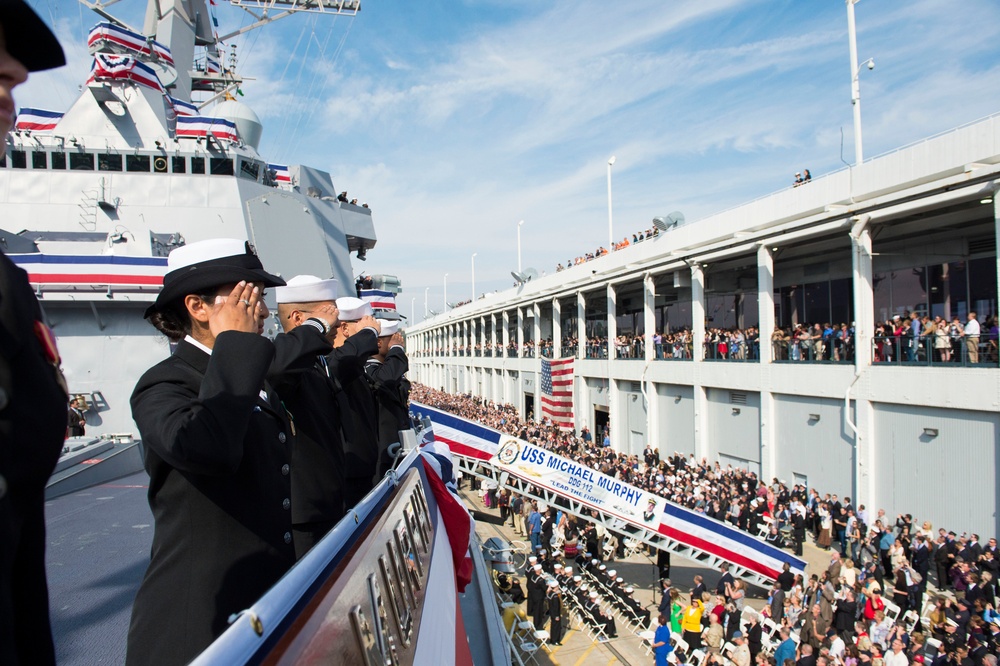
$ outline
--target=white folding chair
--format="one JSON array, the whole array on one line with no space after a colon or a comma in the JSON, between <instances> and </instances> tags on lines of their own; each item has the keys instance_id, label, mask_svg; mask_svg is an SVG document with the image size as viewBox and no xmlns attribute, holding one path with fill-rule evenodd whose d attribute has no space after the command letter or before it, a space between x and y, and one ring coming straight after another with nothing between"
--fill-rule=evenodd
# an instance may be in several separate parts
<instances>
[{"instance_id":1,"label":"white folding chair","mask_svg":"<svg viewBox=\"0 0 1000 666\"><path fill-rule=\"evenodd\" d=\"M645 655L648 656L652 654L652 643L654 639L655 635L653 631L647 631L649 630L638 633L638 635L642 641L645 649Z\"/></svg>"},{"instance_id":2,"label":"white folding chair","mask_svg":"<svg viewBox=\"0 0 1000 666\"><path fill-rule=\"evenodd\" d=\"M883 597L884 607L884 613L887 618L889 618L892 623L895 624L900 614L901 608L890 600Z\"/></svg>"}]
</instances>

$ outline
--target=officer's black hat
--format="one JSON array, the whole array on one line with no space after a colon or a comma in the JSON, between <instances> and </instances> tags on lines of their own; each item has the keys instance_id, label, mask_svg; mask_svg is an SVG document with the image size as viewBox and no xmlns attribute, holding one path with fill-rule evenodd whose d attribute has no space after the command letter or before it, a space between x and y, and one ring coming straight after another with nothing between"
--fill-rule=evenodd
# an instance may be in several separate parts
<instances>
[{"instance_id":1,"label":"officer's black hat","mask_svg":"<svg viewBox=\"0 0 1000 666\"><path fill-rule=\"evenodd\" d=\"M30 71L38 71L50 69L66 65L65 56L59 43L51 30L24 0L0 0L0 25L2 25L7 51Z\"/></svg>"},{"instance_id":2,"label":"officer's black hat","mask_svg":"<svg viewBox=\"0 0 1000 666\"><path fill-rule=\"evenodd\" d=\"M168 257L168 271L164 277L163 287L156 300L146 311L144 316L148 318L156 311L189 294L199 294L208 289L242 281L263 283L265 287L285 286L285 281L280 277L266 272L257 256L247 242L235 239L210 239L186 245L171 251Z\"/></svg>"}]
</instances>

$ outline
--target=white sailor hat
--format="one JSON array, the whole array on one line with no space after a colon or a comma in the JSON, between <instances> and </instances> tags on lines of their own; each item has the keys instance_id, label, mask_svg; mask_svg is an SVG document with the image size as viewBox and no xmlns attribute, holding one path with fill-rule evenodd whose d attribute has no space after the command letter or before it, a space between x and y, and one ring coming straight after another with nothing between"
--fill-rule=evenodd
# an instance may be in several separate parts
<instances>
[{"instance_id":1,"label":"white sailor hat","mask_svg":"<svg viewBox=\"0 0 1000 666\"><path fill-rule=\"evenodd\" d=\"M558 583L554 580L550 580L548 583L548 587L553 588L557 587L558 585Z\"/></svg>"},{"instance_id":2,"label":"white sailor hat","mask_svg":"<svg viewBox=\"0 0 1000 666\"><path fill-rule=\"evenodd\" d=\"M586 584L582 584L580 587L580 590L584 592L586 592L589 588L590 587Z\"/></svg>"},{"instance_id":3,"label":"white sailor hat","mask_svg":"<svg viewBox=\"0 0 1000 666\"><path fill-rule=\"evenodd\" d=\"M388 320L379 318L377 321L380 326L380 332L379 337L389 337L398 332L400 324L400 320Z\"/></svg>"},{"instance_id":4,"label":"white sailor hat","mask_svg":"<svg viewBox=\"0 0 1000 666\"><path fill-rule=\"evenodd\" d=\"M528 561L528 562L533 564L538 561L536 556L529 556Z\"/></svg>"},{"instance_id":5,"label":"white sailor hat","mask_svg":"<svg viewBox=\"0 0 1000 666\"><path fill-rule=\"evenodd\" d=\"M581 576L577 575L573 577L573 581L576 582L581 582L582 580Z\"/></svg>"},{"instance_id":6,"label":"white sailor hat","mask_svg":"<svg viewBox=\"0 0 1000 666\"><path fill-rule=\"evenodd\" d=\"M616 570L608 570L607 572L610 577L614 578L616 575Z\"/></svg>"},{"instance_id":7,"label":"white sailor hat","mask_svg":"<svg viewBox=\"0 0 1000 666\"><path fill-rule=\"evenodd\" d=\"M189 294L202 294L209 289L242 281L263 283L264 287L276 287L286 284L283 279L264 270L260 260L246 241L228 238L218 238L191 243L172 250L167 257L167 271L163 279L163 286L154 303L145 310L144 317L149 318L152 314Z\"/></svg>"},{"instance_id":8,"label":"white sailor hat","mask_svg":"<svg viewBox=\"0 0 1000 666\"><path fill-rule=\"evenodd\" d=\"M541 564L535 564L533 568L534 570L539 571L543 568L542 567Z\"/></svg>"},{"instance_id":9,"label":"white sailor hat","mask_svg":"<svg viewBox=\"0 0 1000 666\"><path fill-rule=\"evenodd\" d=\"M559 563L555 563L553 566L554 569L562 569L562 565Z\"/></svg>"},{"instance_id":10,"label":"white sailor hat","mask_svg":"<svg viewBox=\"0 0 1000 666\"><path fill-rule=\"evenodd\" d=\"M539 555L546 555L547 553L548 552L544 549L540 549L542 550L539 550Z\"/></svg>"},{"instance_id":11,"label":"white sailor hat","mask_svg":"<svg viewBox=\"0 0 1000 666\"><path fill-rule=\"evenodd\" d=\"M601 571L606 571L606 565L602 564L597 568Z\"/></svg>"},{"instance_id":12,"label":"white sailor hat","mask_svg":"<svg viewBox=\"0 0 1000 666\"><path fill-rule=\"evenodd\" d=\"M573 568L569 566L564 567L564 571L566 574L570 574L573 572Z\"/></svg>"},{"instance_id":13,"label":"white sailor hat","mask_svg":"<svg viewBox=\"0 0 1000 666\"><path fill-rule=\"evenodd\" d=\"M634 592L634 588L630 586L625 588L625 592L628 594L632 594Z\"/></svg>"},{"instance_id":14,"label":"white sailor hat","mask_svg":"<svg viewBox=\"0 0 1000 666\"><path fill-rule=\"evenodd\" d=\"M599 562L600 561L596 559L592 559L591 562L592 565L597 565Z\"/></svg>"},{"instance_id":15,"label":"white sailor hat","mask_svg":"<svg viewBox=\"0 0 1000 666\"><path fill-rule=\"evenodd\" d=\"M335 279L329 279L325 280L311 275L299 275L288 280L286 286L276 288L275 292L277 303L311 303L337 300L339 288L339 282Z\"/></svg>"},{"instance_id":16,"label":"white sailor hat","mask_svg":"<svg viewBox=\"0 0 1000 666\"><path fill-rule=\"evenodd\" d=\"M371 305L367 302L355 297L342 297L335 300L339 313L339 317L340 321L357 321L366 316L371 316L373 312Z\"/></svg>"},{"instance_id":17,"label":"white sailor hat","mask_svg":"<svg viewBox=\"0 0 1000 666\"><path fill-rule=\"evenodd\" d=\"M591 599L599 597L598 596L598 594L596 590L592 590L589 595Z\"/></svg>"}]
</instances>

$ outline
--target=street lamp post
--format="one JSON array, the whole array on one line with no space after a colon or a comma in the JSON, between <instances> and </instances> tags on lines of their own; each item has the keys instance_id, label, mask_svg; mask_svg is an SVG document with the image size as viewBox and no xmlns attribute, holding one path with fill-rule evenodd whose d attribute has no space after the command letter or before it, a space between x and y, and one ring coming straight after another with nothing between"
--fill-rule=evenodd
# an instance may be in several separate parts
<instances>
[{"instance_id":1,"label":"street lamp post","mask_svg":"<svg viewBox=\"0 0 1000 666\"><path fill-rule=\"evenodd\" d=\"M443 290L444 294L444 305L443 312L448 312L447 291L447 281L448 273L445 273L443 282L444 288Z\"/></svg>"},{"instance_id":2,"label":"street lamp post","mask_svg":"<svg viewBox=\"0 0 1000 666\"><path fill-rule=\"evenodd\" d=\"M412 324L414 325L416 324L415 313L415 303L416 297L412 297L411 300L411 316Z\"/></svg>"},{"instance_id":3,"label":"street lamp post","mask_svg":"<svg viewBox=\"0 0 1000 666\"><path fill-rule=\"evenodd\" d=\"M472 301L474 302L476 300L475 291L476 293L475 282L475 259L478 253L473 253L471 257L471 265L472 273L471 271L472 279Z\"/></svg>"},{"instance_id":4,"label":"street lamp post","mask_svg":"<svg viewBox=\"0 0 1000 666\"><path fill-rule=\"evenodd\" d=\"M867 65L869 69L874 69L874 59L870 58L859 65L858 60L856 36L855 16L854 5L860 0L846 0L848 23L849 44L852 78L852 95L851 100L853 108L854 124L855 165L860 165L863 161L860 90L859 78L862 67Z\"/></svg>"},{"instance_id":5,"label":"street lamp post","mask_svg":"<svg viewBox=\"0 0 1000 666\"><path fill-rule=\"evenodd\" d=\"M616 160L616 156L612 156L608 159L607 166L607 180L608 202L608 220L609 240L608 251L610 252L614 245L612 207L612 167Z\"/></svg>"},{"instance_id":6,"label":"street lamp post","mask_svg":"<svg viewBox=\"0 0 1000 666\"><path fill-rule=\"evenodd\" d=\"M428 317L429 312L428 303L428 299L429 287L425 288L424 311L424 320Z\"/></svg>"},{"instance_id":7,"label":"street lamp post","mask_svg":"<svg viewBox=\"0 0 1000 666\"><path fill-rule=\"evenodd\" d=\"M522 266L521 243L521 227L524 223L524 220L519 220L517 227L517 259L518 273L522 273Z\"/></svg>"}]
</instances>

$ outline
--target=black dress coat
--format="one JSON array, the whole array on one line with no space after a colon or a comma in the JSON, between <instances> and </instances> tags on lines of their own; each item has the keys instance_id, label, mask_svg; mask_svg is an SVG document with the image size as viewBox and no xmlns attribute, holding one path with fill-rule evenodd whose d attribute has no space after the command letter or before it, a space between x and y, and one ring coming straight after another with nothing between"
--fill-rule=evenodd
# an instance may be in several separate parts
<instances>
[{"instance_id":1,"label":"black dress coat","mask_svg":"<svg viewBox=\"0 0 1000 666\"><path fill-rule=\"evenodd\" d=\"M67 395L62 377L47 350L37 333L43 332L41 312L24 272L0 251L0 664L53 664L55 659L49 620L45 562L44 486L61 452L66 431Z\"/></svg>"},{"instance_id":2,"label":"black dress coat","mask_svg":"<svg viewBox=\"0 0 1000 666\"><path fill-rule=\"evenodd\" d=\"M377 408L377 419L379 454L375 478L379 478L391 467L393 460L388 453L388 447L392 444L399 442L399 431L410 428L408 397L411 383L404 376L408 369L408 361L404 348L394 345L387 354L384 361L369 358L364 368L370 384Z\"/></svg>"},{"instance_id":3,"label":"black dress coat","mask_svg":"<svg viewBox=\"0 0 1000 666\"><path fill-rule=\"evenodd\" d=\"M148 497L155 523L150 563L133 605L126 660L130 664L187 664L227 628L230 616L253 605L295 562L291 516L290 450L294 445L292 427L277 395L264 381L275 351L271 342L257 334L227 331L218 336L211 356L185 340L180 343L173 355L144 373L131 396L132 412L146 448L145 466L150 476Z\"/></svg>"},{"instance_id":4,"label":"black dress coat","mask_svg":"<svg viewBox=\"0 0 1000 666\"><path fill-rule=\"evenodd\" d=\"M344 345L333 350L327 357L328 366L336 385L336 397L344 433L345 467L345 505L350 510L374 485L378 455L377 415L375 402L364 371L365 361L378 352L377 335L373 329L364 329L347 339Z\"/></svg>"},{"instance_id":5,"label":"black dress coat","mask_svg":"<svg viewBox=\"0 0 1000 666\"><path fill-rule=\"evenodd\" d=\"M296 430L296 444L291 450L291 516L297 557L301 557L344 516L344 447L341 417L336 397L334 383L328 372L324 359L332 350L330 343L318 329L310 325L302 325L274 339L275 357L267 378L278 393L291 417Z\"/></svg>"}]
</instances>

